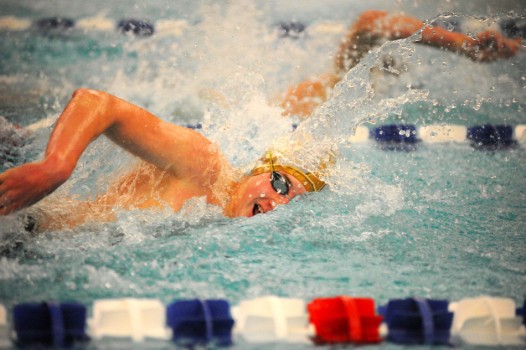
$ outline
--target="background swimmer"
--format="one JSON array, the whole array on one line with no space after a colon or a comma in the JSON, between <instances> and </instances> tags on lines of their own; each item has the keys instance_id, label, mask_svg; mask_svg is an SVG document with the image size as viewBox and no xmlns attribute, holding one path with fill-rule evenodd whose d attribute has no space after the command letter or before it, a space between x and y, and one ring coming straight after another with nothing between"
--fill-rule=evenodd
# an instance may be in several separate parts
<instances>
[{"instance_id":1,"label":"background swimmer","mask_svg":"<svg viewBox=\"0 0 526 350\"><path fill-rule=\"evenodd\" d=\"M334 72L303 82L288 89L281 102L286 114L304 117L311 115L315 108L326 100L335 84L339 82L347 71L355 66L369 51L387 41L407 38L421 30L421 38L416 42L425 45L441 48L467 57L478 62L490 62L498 59L511 57L519 51L521 43L521 38L510 39L495 31L490 30L482 31L474 37L458 32L454 32L441 27L428 25L418 19L400 14L389 14L384 11L368 11L363 13L349 29L341 44L335 57Z\"/></svg>"}]
</instances>

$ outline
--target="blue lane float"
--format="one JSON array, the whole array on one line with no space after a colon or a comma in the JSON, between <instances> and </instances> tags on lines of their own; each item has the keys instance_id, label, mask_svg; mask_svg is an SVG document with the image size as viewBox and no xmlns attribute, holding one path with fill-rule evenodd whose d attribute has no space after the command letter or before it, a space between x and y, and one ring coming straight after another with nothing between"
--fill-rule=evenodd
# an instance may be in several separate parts
<instances>
[{"instance_id":1,"label":"blue lane float","mask_svg":"<svg viewBox=\"0 0 526 350\"><path fill-rule=\"evenodd\" d=\"M73 19L61 17L50 17L48 18L43 18L35 22L35 27L39 30L46 33L49 32L54 32L65 31L74 28L75 22Z\"/></svg>"},{"instance_id":2,"label":"blue lane float","mask_svg":"<svg viewBox=\"0 0 526 350\"><path fill-rule=\"evenodd\" d=\"M376 141L381 143L414 144L418 142L416 129L415 125L405 124L392 124L390 125L385 125L381 126L371 129L370 134L370 138Z\"/></svg>"},{"instance_id":3,"label":"blue lane float","mask_svg":"<svg viewBox=\"0 0 526 350\"><path fill-rule=\"evenodd\" d=\"M377 143L382 149L389 150L401 150L410 151L415 149L418 142L421 142L417 137L416 125L406 124L393 124L389 125L385 125L370 129L369 138L377 142Z\"/></svg>"},{"instance_id":4,"label":"blue lane float","mask_svg":"<svg viewBox=\"0 0 526 350\"><path fill-rule=\"evenodd\" d=\"M277 24L278 32L278 38L285 38L298 39L304 35L306 29L306 25L300 22L293 21L289 22L282 22Z\"/></svg>"},{"instance_id":5,"label":"blue lane float","mask_svg":"<svg viewBox=\"0 0 526 350\"><path fill-rule=\"evenodd\" d=\"M41 345L57 347L71 346L74 342L86 340L86 306L76 303L56 303L47 302L43 303L31 303L16 305L13 310L13 315L14 329L16 333L16 340L19 345L26 346Z\"/></svg>"},{"instance_id":6,"label":"blue lane float","mask_svg":"<svg viewBox=\"0 0 526 350\"><path fill-rule=\"evenodd\" d=\"M384 320L388 327L388 341L399 344L449 345L450 331L454 314L448 311L448 301L444 300L436 300L417 298L408 298L406 299L395 299L390 301L387 305L380 308L379 312L384 316Z\"/></svg>"},{"instance_id":7,"label":"blue lane float","mask_svg":"<svg viewBox=\"0 0 526 350\"><path fill-rule=\"evenodd\" d=\"M155 31L154 25L150 22L146 20L130 18L131 19L123 19L118 22L117 27L120 32L126 34L130 33L140 37L145 37L152 36Z\"/></svg>"},{"instance_id":8,"label":"blue lane float","mask_svg":"<svg viewBox=\"0 0 526 350\"><path fill-rule=\"evenodd\" d=\"M197 123L193 124L188 124L184 125L184 127L195 130L199 130L203 128L202 123Z\"/></svg>"},{"instance_id":9,"label":"blue lane float","mask_svg":"<svg viewBox=\"0 0 526 350\"><path fill-rule=\"evenodd\" d=\"M470 140L472 146L476 148L504 148L512 146L516 143L513 137L514 131L512 127L508 125L493 125L487 124L485 125L475 126L468 128L467 135L467 139Z\"/></svg>"},{"instance_id":10,"label":"blue lane float","mask_svg":"<svg viewBox=\"0 0 526 350\"><path fill-rule=\"evenodd\" d=\"M189 300L175 301L167 307L167 323L173 332L173 340L177 343L189 346L212 343L219 346L226 346L232 344L232 330L234 325L234 321L231 315L229 303L224 300L207 300L195 299Z\"/></svg>"}]
</instances>

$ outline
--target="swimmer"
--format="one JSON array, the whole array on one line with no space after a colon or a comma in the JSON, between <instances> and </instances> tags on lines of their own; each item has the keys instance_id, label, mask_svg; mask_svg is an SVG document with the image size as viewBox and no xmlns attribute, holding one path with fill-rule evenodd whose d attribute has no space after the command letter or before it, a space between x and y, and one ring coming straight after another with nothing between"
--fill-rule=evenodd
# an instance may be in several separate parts
<instances>
[{"instance_id":1,"label":"swimmer","mask_svg":"<svg viewBox=\"0 0 526 350\"><path fill-rule=\"evenodd\" d=\"M102 134L141 160L137 167L114 182L108 190L91 201L80 201L60 198L45 204L54 214L39 211L31 215L28 224L41 230L73 227L86 222L115 220L115 209L143 209L167 206L178 212L187 200L197 197L204 197L207 203L220 206L227 217L252 216L272 210L279 205L286 204L298 195L321 190L325 184L314 174L287 164L282 164L276 155L270 153L264 156L259 165L250 174L243 174L229 163L214 144L204 136L193 130L163 121L144 109L104 92L88 89L78 89L58 119L50 137L43 160L25 164L8 170L0 175L0 215L6 215L28 207L47 197L69 178L88 145Z\"/></svg>"},{"instance_id":2,"label":"swimmer","mask_svg":"<svg viewBox=\"0 0 526 350\"><path fill-rule=\"evenodd\" d=\"M357 64L369 51L387 41L406 38L421 30L421 38L417 43L440 48L465 56L476 62L490 62L498 59L513 57L521 48L521 38L512 39L506 38L498 32L489 30L480 33L473 37L457 32L453 32L441 27L432 27L415 18L399 14L389 14L383 11L366 11L358 19L349 29L340 46L335 58L334 71L315 78L304 81L288 89L281 100L281 106L285 109L284 115L295 115L301 117L308 117L313 113L316 107L325 101L335 85L341 80L346 72Z\"/></svg>"}]
</instances>

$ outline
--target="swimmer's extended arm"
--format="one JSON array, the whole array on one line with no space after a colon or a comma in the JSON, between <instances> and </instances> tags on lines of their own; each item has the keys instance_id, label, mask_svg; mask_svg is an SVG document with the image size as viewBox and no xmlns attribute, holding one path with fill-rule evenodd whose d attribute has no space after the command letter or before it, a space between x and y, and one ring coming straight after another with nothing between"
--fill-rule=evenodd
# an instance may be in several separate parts
<instances>
[{"instance_id":1,"label":"swimmer's extended arm","mask_svg":"<svg viewBox=\"0 0 526 350\"><path fill-rule=\"evenodd\" d=\"M141 108L104 92L85 89L78 89L58 120L49 140L44 159L38 162L29 163L9 170L0 175L0 215L4 215L31 205L48 195L68 179L85 149L94 139L103 134L131 153L182 179L188 179L194 182L208 182L213 181L219 170L221 156L217 149L203 136L192 130L163 121Z\"/></svg>"}]
</instances>

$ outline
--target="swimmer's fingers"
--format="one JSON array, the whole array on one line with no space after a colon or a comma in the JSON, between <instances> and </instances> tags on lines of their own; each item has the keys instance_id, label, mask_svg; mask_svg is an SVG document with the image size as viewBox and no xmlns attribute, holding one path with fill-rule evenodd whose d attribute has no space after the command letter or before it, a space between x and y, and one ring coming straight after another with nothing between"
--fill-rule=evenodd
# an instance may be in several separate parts
<instances>
[{"instance_id":1,"label":"swimmer's fingers","mask_svg":"<svg viewBox=\"0 0 526 350\"><path fill-rule=\"evenodd\" d=\"M65 181L52 172L47 171L46 165L42 163L30 163L9 170L0 175L0 215L6 215L29 206L37 202L52 192Z\"/></svg>"},{"instance_id":2,"label":"swimmer's fingers","mask_svg":"<svg viewBox=\"0 0 526 350\"><path fill-rule=\"evenodd\" d=\"M19 201L13 200L11 195L9 194L11 193L5 193L0 196L0 215L7 215L20 209L23 207L22 203Z\"/></svg>"},{"instance_id":3,"label":"swimmer's fingers","mask_svg":"<svg viewBox=\"0 0 526 350\"><path fill-rule=\"evenodd\" d=\"M485 31L477 34L477 44L475 58L481 61L493 61L502 58L508 58L517 54L521 49L521 39L510 39L495 31Z\"/></svg>"},{"instance_id":4,"label":"swimmer's fingers","mask_svg":"<svg viewBox=\"0 0 526 350\"><path fill-rule=\"evenodd\" d=\"M17 204L18 203L15 203L16 194L7 186L5 181L1 183L0 184L0 215L6 215L16 210Z\"/></svg>"},{"instance_id":5,"label":"swimmer's fingers","mask_svg":"<svg viewBox=\"0 0 526 350\"><path fill-rule=\"evenodd\" d=\"M2 184L0 192L0 215L7 215L11 213L29 206L35 203L42 198L38 192L28 191L22 188L17 186L12 188L5 186Z\"/></svg>"},{"instance_id":6,"label":"swimmer's fingers","mask_svg":"<svg viewBox=\"0 0 526 350\"><path fill-rule=\"evenodd\" d=\"M27 201L26 196L15 178L11 176L13 172L9 171L1 175L0 182L0 215L6 215L24 207L23 203Z\"/></svg>"}]
</instances>

